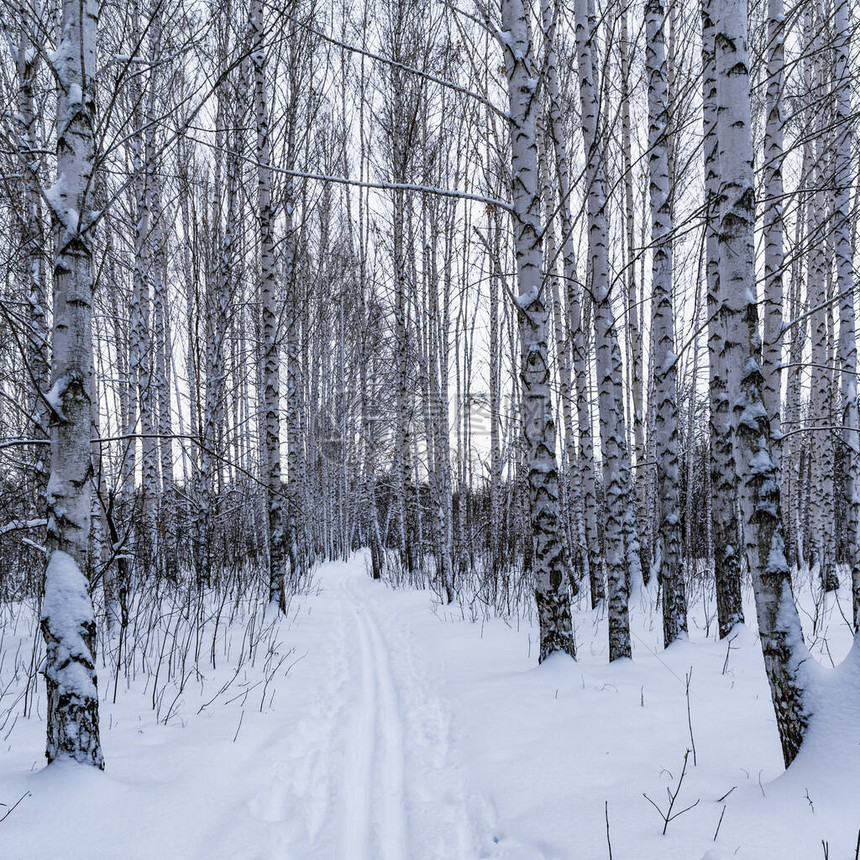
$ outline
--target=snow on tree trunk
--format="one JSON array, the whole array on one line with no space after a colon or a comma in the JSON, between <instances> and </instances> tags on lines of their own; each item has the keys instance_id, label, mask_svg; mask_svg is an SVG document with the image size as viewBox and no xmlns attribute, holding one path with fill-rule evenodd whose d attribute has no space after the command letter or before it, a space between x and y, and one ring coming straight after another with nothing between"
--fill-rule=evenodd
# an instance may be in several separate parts
<instances>
[{"instance_id":1,"label":"snow on tree trunk","mask_svg":"<svg viewBox=\"0 0 860 860\"><path fill-rule=\"evenodd\" d=\"M673 225L669 167L669 105L664 34L665 14L662 0L648 0L645 7L646 39L646 73L648 81L649 149L652 260L652 321L655 460L657 464L658 531L659 549L656 555L656 563L663 592L663 626L665 646L687 635L686 601L681 556L680 483L677 417L677 357L675 353L673 297Z\"/></svg>"},{"instance_id":2,"label":"snow on tree trunk","mask_svg":"<svg viewBox=\"0 0 860 860\"><path fill-rule=\"evenodd\" d=\"M735 456L734 476L738 484L747 563L753 580L759 633L786 767L795 758L809 723L808 694L808 652L803 643L801 627L792 592L790 571L784 553L778 477L772 457L768 416L764 407L755 281L755 207L747 39L747 0L715 0L714 29L720 209L719 230L719 273L722 299L720 318L724 331L724 347Z\"/></svg>"},{"instance_id":3,"label":"snow on tree trunk","mask_svg":"<svg viewBox=\"0 0 860 860\"><path fill-rule=\"evenodd\" d=\"M592 34L589 27L589 8L587 0L575 0L575 23L583 138L586 162L587 207L592 288L594 296L594 318L600 428L606 502L605 546L609 599L609 658L613 660L631 656L628 604L628 591L625 537L625 520L632 517L630 485L630 470L621 389L623 376L620 352L611 302L605 179L597 131L598 99L595 83L592 53Z\"/></svg>"},{"instance_id":4,"label":"snow on tree trunk","mask_svg":"<svg viewBox=\"0 0 860 860\"><path fill-rule=\"evenodd\" d=\"M853 138L851 104L851 29L847 0L837 0L834 12L835 46L834 80L836 115L835 119L834 212L834 245L836 261L837 293L840 297L839 353L841 368L841 389L846 463L847 555L852 577L854 631L860 630L860 430L860 406L858 402L856 329L854 299L855 280L852 262L851 219L852 156Z\"/></svg>"},{"instance_id":5,"label":"snow on tree trunk","mask_svg":"<svg viewBox=\"0 0 860 860\"><path fill-rule=\"evenodd\" d=\"M92 185L95 156L95 69L97 5L93 0L64 0L62 7L62 38L54 56L59 86L57 117L57 183L46 193L52 208L54 244L54 324L50 400L54 411L51 428L51 469L47 492L48 512L48 558L41 615L41 628L46 643L45 674L48 701L46 755L49 763L64 758L101 768L105 767L99 737L97 678L95 668L95 625L87 575L91 518L91 461L90 457L93 275L91 214L86 197Z\"/></svg>"},{"instance_id":6,"label":"snow on tree trunk","mask_svg":"<svg viewBox=\"0 0 860 860\"><path fill-rule=\"evenodd\" d=\"M527 11L522 0L503 0L501 40L503 46L509 98L513 188L513 230L519 292L517 304L521 352L522 411L529 503L529 515L533 555L532 563L540 628L540 662L558 650L575 657L575 650L568 592L564 577L563 547L560 538L559 493L554 419L551 401L547 334L548 316L543 284L540 211L541 203L538 180L537 101L537 78Z\"/></svg>"},{"instance_id":7,"label":"snow on tree trunk","mask_svg":"<svg viewBox=\"0 0 860 860\"><path fill-rule=\"evenodd\" d=\"M714 18L715 0L702 0L703 129L706 206L706 263L708 330L710 424L711 506L713 551L719 636L726 637L735 625L744 621L741 596L739 529L736 509L737 499L733 460L731 422L727 390L725 343L720 314L721 302L718 239L718 222L719 164L716 131L718 113Z\"/></svg>"},{"instance_id":8,"label":"snow on tree trunk","mask_svg":"<svg viewBox=\"0 0 860 860\"><path fill-rule=\"evenodd\" d=\"M268 521L268 560L269 600L282 611L286 612L285 569L286 557L282 502L280 433L280 367L278 317L278 293L275 267L271 196L272 172L264 36L263 0L252 0L250 9L252 48L251 56L254 78L254 106L256 125L257 197L257 216L260 234L260 292L263 345L263 400L265 435L264 445L265 457L264 463Z\"/></svg>"}]
</instances>

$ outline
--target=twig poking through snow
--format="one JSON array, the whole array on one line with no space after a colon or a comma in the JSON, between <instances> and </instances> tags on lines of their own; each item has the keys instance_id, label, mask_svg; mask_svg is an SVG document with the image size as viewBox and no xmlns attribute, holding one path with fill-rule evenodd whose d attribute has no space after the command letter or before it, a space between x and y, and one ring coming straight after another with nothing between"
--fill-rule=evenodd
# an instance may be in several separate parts
<instances>
[{"instance_id":1,"label":"twig poking through snow","mask_svg":"<svg viewBox=\"0 0 860 860\"><path fill-rule=\"evenodd\" d=\"M1 824L17 807L25 798L31 796L31 792L27 791L26 793L19 798L16 802L0 819ZM6 804L0 803L0 806L5 806Z\"/></svg>"},{"instance_id":2,"label":"twig poking through snow","mask_svg":"<svg viewBox=\"0 0 860 860\"><path fill-rule=\"evenodd\" d=\"M697 766L697 756L691 721L690 690L690 683L691 681L693 669L691 665L689 672L685 674L686 690L686 701L688 725L691 743L691 748L693 756L693 762L694 766ZM686 764L686 755L685 757L685 766Z\"/></svg>"},{"instance_id":3,"label":"twig poking through snow","mask_svg":"<svg viewBox=\"0 0 860 860\"><path fill-rule=\"evenodd\" d=\"M233 743L235 743L238 737L240 731L244 716L244 709L241 711L239 723L235 734L233 739Z\"/></svg>"},{"instance_id":4,"label":"twig poking through snow","mask_svg":"<svg viewBox=\"0 0 860 860\"><path fill-rule=\"evenodd\" d=\"M610 834L610 827L608 811L608 799L605 802L605 811L606 833L609 856L609 860L612 860L613 857L612 852ZM860 844L860 836L858 836L858 844Z\"/></svg>"},{"instance_id":5,"label":"twig poking through snow","mask_svg":"<svg viewBox=\"0 0 860 860\"><path fill-rule=\"evenodd\" d=\"M671 792L667 786L667 791L669 799L669 804L665 813L648 795L643 792L643 796L657 810L664 822L662 835L666 834L668 823L698 805L701 799L698 799L692 804L679 811L673 815L672 811L682 786L686 771L688 760L691 750L685 750L682 770L675 791Z\"/></svg>"},{"instance_id":6,"label":"twig poking through snow","mask_svg":"<svg viewBox=\"0 0 860 860\"><path fill-rule=\"evenodd\" d=\"M738 650L732 648L733 641L737 638L737 634L734 634L727 639L727 648L726 655L722 671L722 675L724 676L728 669L730 654L731 650Z\"/></svg>"},{"instance_id":7,"label":"twig poking through snow","mask_svg":"<svg viewBox=\"0 0 860 860\"><path fill-rule=\"evenodd\" d=\"M723 805L721 813L715 833L713 839L714 842L716 842L721 825L727 806Z\"/></svg>"},{"instance_id":8,"label":"twig poking through snow","mask_svg":"<svg viewBox=\"0 0 860 860\"><path fill-rule=\"evenodd\" d=\"M733 786L733 787L715 802L720 803L724 801L737 787L738 786Z\"/></svg>"}]
</instances>

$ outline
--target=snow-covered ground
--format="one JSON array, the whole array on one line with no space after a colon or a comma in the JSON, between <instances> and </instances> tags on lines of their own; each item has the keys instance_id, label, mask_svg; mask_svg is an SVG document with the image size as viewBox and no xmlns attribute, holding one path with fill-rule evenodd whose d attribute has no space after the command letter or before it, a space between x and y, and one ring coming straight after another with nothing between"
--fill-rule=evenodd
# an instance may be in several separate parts
<instances>
[{"instance_id":1,"label":"snow-covered ground","mask_svg":"<svg viewBox=\"0 0 860 860\"><path fill-rule=\"evenodd\" d=\"M23 801L0 823L0 858L3 860L293 858L293 860L852 860L860 828L860 695L823 702L818 731L787 775L782 761L757 637L742 629L730 649L694 625L691 641L662 652L659 617L652 610L633 609L634 661L607 666L605 620L584 609L575 615L579 661L557 657L535 666L535 627L525 622L475 618L468 606L442 607L430 592L396 590L368 578L363 557L317 569L313 593L293 599L288 620L270 626L254 615L255 635L246 621L222 624L187 670L187 681L160 688L142 668L113 704L113 685L102 669L102 730L107 769L105 773L68 765L43 768L43 720L14 716L1 728L0 800L8 806ZM850 646L850 636L837 605L819 609L814 649L838 662ZM672 814L696 804L669 823L664 837L662 818L643 793L665 810L669 791L676 791L686 750L693 748ZM9 706L16 693L10 656L0 668L0 707ZM839 679L856 670L853 665L830 674ZM14 630L5 635L4 653L15 642ZM171 677L186 678L186 668L171 667ZM700 602L693 617L704 618L707 607Z\"/></svg>"}]
</instances>

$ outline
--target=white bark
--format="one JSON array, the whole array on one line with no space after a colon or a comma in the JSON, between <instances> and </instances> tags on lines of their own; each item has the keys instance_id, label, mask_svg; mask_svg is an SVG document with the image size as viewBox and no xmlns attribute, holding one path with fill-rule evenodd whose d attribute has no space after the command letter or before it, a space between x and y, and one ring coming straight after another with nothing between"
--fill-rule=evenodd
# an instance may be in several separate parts
<instances>
[{"instance_id":1,"label":"white bark","mask_svg":"<svg viewBox=\"0 0 860 860\"><path fill-rule=\"evenodd\" d=\"M544 230L544 250L545 268L544 289L552 308L552 322L554 339L556 371L562 420L561 452L562 473L559 485L559 494L561 518L560 531L572 594L578 594L578 576L573 572L574 553L573 548L571 486L569 475L575 461L574 432L572 406L572 380L568 346L564 331L563 316L557 263L558 250L555 227L552 220L557 205L544 140L540 148L540 171L542 178L542 191L546 223Z\"/></svg>"},{"instance_id":2,"label":"white bark","mask_svg":"<svg viewBox=\"0 0 860 860\"><path fill-rule=\"evenodd\" d=\"M633 444L637 468L633 476L638 520L637 529L644 543L642 548L643 562L650 569L650 538L645 536L648 531L647 492L649 470L644 467L646 459L644 392L643 387L643 351L640 321L644 316L639 303L641 292L637 283L635 261L633 257L635 220L633 186L634 182L632 152L630 106L630 56L636 49L635 39L631 49L628 32L628 4L621 3L619 41L621 86L621 131L624 174L625 274L627 324L627 344L629 356L629 375Z\"/></svg>"},{"instance_id":3,"label":"white bark","mask_svg":"<svg viewBox=\"0 0 860 860\"><path fill-rule=\"evenodd\" d=\"M831 276L831 260L827 249L832 200L826 191L828 144L823 106L817 104L813 124L814 133L817 137L814 168L812 176L814 189L809 205L809 226L813 235L809 255L808 291L810 308L814 310L810 319L811 341L810 362L811 390L809 412L809 425L813 430L813 443L810 448L811 471L809 564L818 573L822 586L828 591L839 587L835 572L834 451L833 438L829 428L834 425L831 396L833 379L830 344L833 308L828 302ZM814 53L811 65L813 91L819 99L826 99L828 86L825 76L823 33L816 29L824 26L821 3L808 4L806 20L811 38L808 48Z\"/></svg>"},{"instance_id":4,"label":"white bark","mask_svg":"<svg viewBox=\"0 0 860 860\"><path fill-rule=\"evenodd\" d=\"M765 201L763 217L764 265L764 319L762 369L764 380L763 394L774 446L773 451L774 461L778 471L781 464L781 392L783 277L784 262L783 241L783 139L784 135L782 111L784 80L784 0L768 0L768 23L765 149Z\"/></svg>"},{"instance_id":5,"label":"white bark","mask_svg":"<svg viewBox=\"0 0 860 860\"><path fill-rule=\"evenodd\" d=\"M268 517L267 528L268 546L269 600L283 612L286 608L286 561L282 495L280 437L280 365L278 319L278 298L274 253L273 217L271 199L272 172L271 167L271 146L269 136L269 112L266 73L265 25L262 0L252 0L250 10L252 49L251 57L254 77L254 106L256 126L257 204L260 250L260 293L263 347L262 375L264 420L265 431L263 461Z\"/></svg>"},{"instance_id":6,"label":"white bark","mask_svg":"<svg viewBox=\"0 0 860 860\"><path fill-rule=\"evenodd\" d=\"M706 261L708 330L710 425L711 496L712 535L719 635L725 638L736 624L744 622L741 595L739 530L736 510L737 498L733 462L731 420L727 389L726 348L724 332L720 319L722 299L719 265L718 237L719 161L716 129L718 114L714 14L716 0L702 0L703 121L705 185L707 218L706 227Z\"/></svg>"},{"instance_id":7,"label":"white bark","mask_svg":"<svg viewBox=\"0 0 860 860\"><path fill-rule=\"evenodd\" d=\"M540 630L540 661L557 650L575 656L569 598L563 576L564 570L563 548L560 538L560 518L554 418L551 404L547 333L548 316L543 282L537 128L537 76L527 12L523 0L503 0L501 34L509 94L513 189L513 230L519 292L517 300L521 354L522 408L535 584Z\"/></svg>"},{"instance_id":8,"label":"white bark","mask_svg":"<svg viewBox=\"0 0 860 860\"><path fill-rule=\"evenodd\" d=\"M170 379L170 345L165 225L162 207L162 143L158 132L157 117L162 84L161 65L163 61L161 11L156 2L150 8L149 53L152 64L147 97L147 127L145 139L147 209L149 214L148 259L152 289L152 357L150 363L150 381L149 409L152 438L148 446L145 442L144 473L152 484L144 489L149 494L150 542L149 551L157 563L157 570L175 576L175 524L172 510L173 496L173 469Z\"/></svg>"},{"instance_id":9,"label":"white bark","mask_svg":"<svg viewBox=\"0 0 860 860\"><path fill-rule=\"evenodd\" d=\"M577 270L571 202L570 162L566 142L558 70L556 43L556 15L552 0L541 0L541 15L546 54L545 66L549 121L548 128L552 141L555 159L561 220L563 277L565 286L566 330L575 388L579 453L574 467L572 439L567 443L569 468L576 469L575 482L578 486L582 504L582 522L576 538L583 544L583 575L589 579L592 606L596 606L605 596L599 534L588 373L588 360L583 329L580 295L582 288Z\"/></svg>"},{"instance_id":10,"label":"white bark","mask_svg":"<svg viewBox=\"0 0 860 860\"><path fill-rule=\"evenodd\" d=\"M90 459L93 290L91 216L87 195L92 186L95 155L95 68L97 5L93 0L63 0L61 40L55 55L59 86L57 116L57 183L48 193L52 208L54 240L54 318L51 402L55 404L51 430L51 472L48 487L48 559L40 624L46 643L45 676L48 694L46 755L49 762L67 759L101 768L105 767L99 738L97 681L95 667L95 626L87 576L91 513Z\"/></svg>"},{"instance_id":11,"label":"white bark","mask_svg":"<svg viewBox=\"0 0 860 860\"><path fill-rule=\"evenodd\" d=\"M860 431L860 405L858 401L856 325L854 299L855 278L852 262L851 209L853 122L851 107L851 28L847 0L836 0L834 13L835 47L834 82L836 114L835 120L834 211L834 246L836 261L836 293L842 297L840 303L839 352L841 370L841 389L843 420L846 455L847 552L852 578L854 631L860 630Z\"/></svg>"},{"instance_id":12,"label":"white bark","mask_svg":"<svg viewBox=\"0 0 860 860\"><path fill-rule=\"evenodd\" d=\"M625 520L632 519L629 458L627 450L622 390L623 371L611 299L606 207L607 201L603 161L598 138L598 100L595 82L592 48L593 34L589 25L589 8L587 0L575 0L575 22L583 137L586 162L587 205L592 291L594 295L594 319L600 429L606 501L605 547L609 598L609 655L612 660L631 656L628 605L628 591L625 537Z\"/></svg>"},{"instance_id":13,"label":"white bark","mask_svg":"<svg viewBox=\"0 0 860 860\"><path fill-rule=\"evenodd\" d=\"M786 766L796 757L809 721L808 673L803 664L809 659L792 593L791 578L784 551L777 472L770 453L769 421L764 407L755 283L755 253L754 242L755 204L747 40L747 0L715 0L715 62L717 86L717 130L721 208L719 226L719 273L722 296L720 319L724 332L724 347L735 454L735 475L738 483L747 563L753 580L759 633Z\"/></svg>"},{"instance_id":14,"label":"white bark","mask_svg":"<svg viewBox=\"0 0 860 860\"><path fill-rule=\"evenodd\" d=\"M50 374L47 311L47 291L45 265L45 239L42 215L42 201L38 186L38 166L41 160L39 153L36 96L35 86L39 68L40 52L31 41L30 35L35 25L27 3L22 3L20 9L20 34L17 46L17 96L18 152L22 166L23 180L22 194L18 205L19 253L18 276L21 291L27 302L26 356L31 390L27 406L34 428L34 436L46 439L48 435L49 414L43 396L49 387ZM41 514L47 475L41 448L37 447L35 453L36 490L33 501Z\"/></svg>"},{"instance_id":15,"label":"white bark","mask_svg":"<svg viewBox=\"0 0 860 860\"><path fill-rule=\"evenodd\" d=\"M655 556L658 574L663 590L663 625L665 646L687 635L686 600L681 557L680 479L677 434L677 357L675 353L673 295L673 224L669 164L669 104L664 33L666 13L661 0L648 0L645 7L646 25L646 72L648 81L649 153L652 255L652 294L653 388L655 403L655 457L657 464L658 531L659 549Z\"/></svg>"}]
</instances>

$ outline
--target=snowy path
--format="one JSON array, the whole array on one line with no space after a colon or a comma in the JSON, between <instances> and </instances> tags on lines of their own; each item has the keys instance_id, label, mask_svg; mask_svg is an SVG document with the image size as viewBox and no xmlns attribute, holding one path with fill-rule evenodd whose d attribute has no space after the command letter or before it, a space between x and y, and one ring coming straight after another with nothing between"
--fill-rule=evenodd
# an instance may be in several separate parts
<instances>
[{"instance_id":1,"label":"snowy path","mask_svg":"<svg viewBox=\"0 0 860 860\"><path fill-rule=\"evenodd\" d=\"M339 596L351 609L359 645L360 683L359 698L354 716L354 729L350 738L349 765L344 780L345 808L338 856L347 860L365 860L374 856L384 860L395 860L406 856L406 825L404 807L404 760L402 720L397 693L391 673L389 655L369 606L348 585L349 580L343 580L337 589ZM368 832L371 821L375 826L375 833Z\"/></svg>"},{"instance_id":2,"label":"snowy path","mask_svg":"<svg viewBox=\"0 0 860 860\"><path fill-rule=\"evenodd\" d=\"M309 860L430 860L492 856L492 852L478 850L481 808L468 793L450 733L451 714L436 693L407 628L391 610L392 589L369 580L363 565L327 564L318 574L316 594L306 599L293 627L309 650L294 679L292 707L279 719L283 736L260 752L270 762L264 779L247 803L253 817L273 828L268 847L252 856L267 860L285 857ZM247 825L236 830L217 836L228 848L220 856L227 857L248 835Z\"/></svg>"},{"instance_id":3,"label":"snowy path","mask_svg":"<svg viewBox=\"0 0 860 860\"><path fill-rule=\"evenodd\" d=\"M152 710L152 680L144 672L112 704L111 688L102 689L102 726L108 770L40 766L44 727L41 715L7 726L0 766L0 804L25 798L0 828L1 860L156 860L607 860L609 818L613 858L621 860L800 860L821 856L824 840L832 857L853 857L860 823L855 806L860 790L860 697L831 696L816 738L787 775L783 770L760 650L753 631L741 630L729 650L694 627L694 640L661 650L659 617L649 610L634 611L634 661L607 666L605 617L582 607L574 616L580 659L555 658L535 666L535 629L529 622L483 617L480 604L442 606L430 591L398 590L369 578L362 553L348 563L325 564L315 570L313 592L293 599L289 620L274 622L272 645L261 645L254 660L249 657L250 626L237 622L204 640L203 656L185 688L162 693L174 705L167 721ZM675 785L692 722L699 763L688 769L678 802L691 809L671 823L668 832L643 794L660 799ZM277 677L263 677L270 647L286 662ZM693 671L689 703L684 676ZM839 618L834 608L831 629L838 635ZM217 670L208 654L217 645Z\"/></svg>"}]
</instances>

